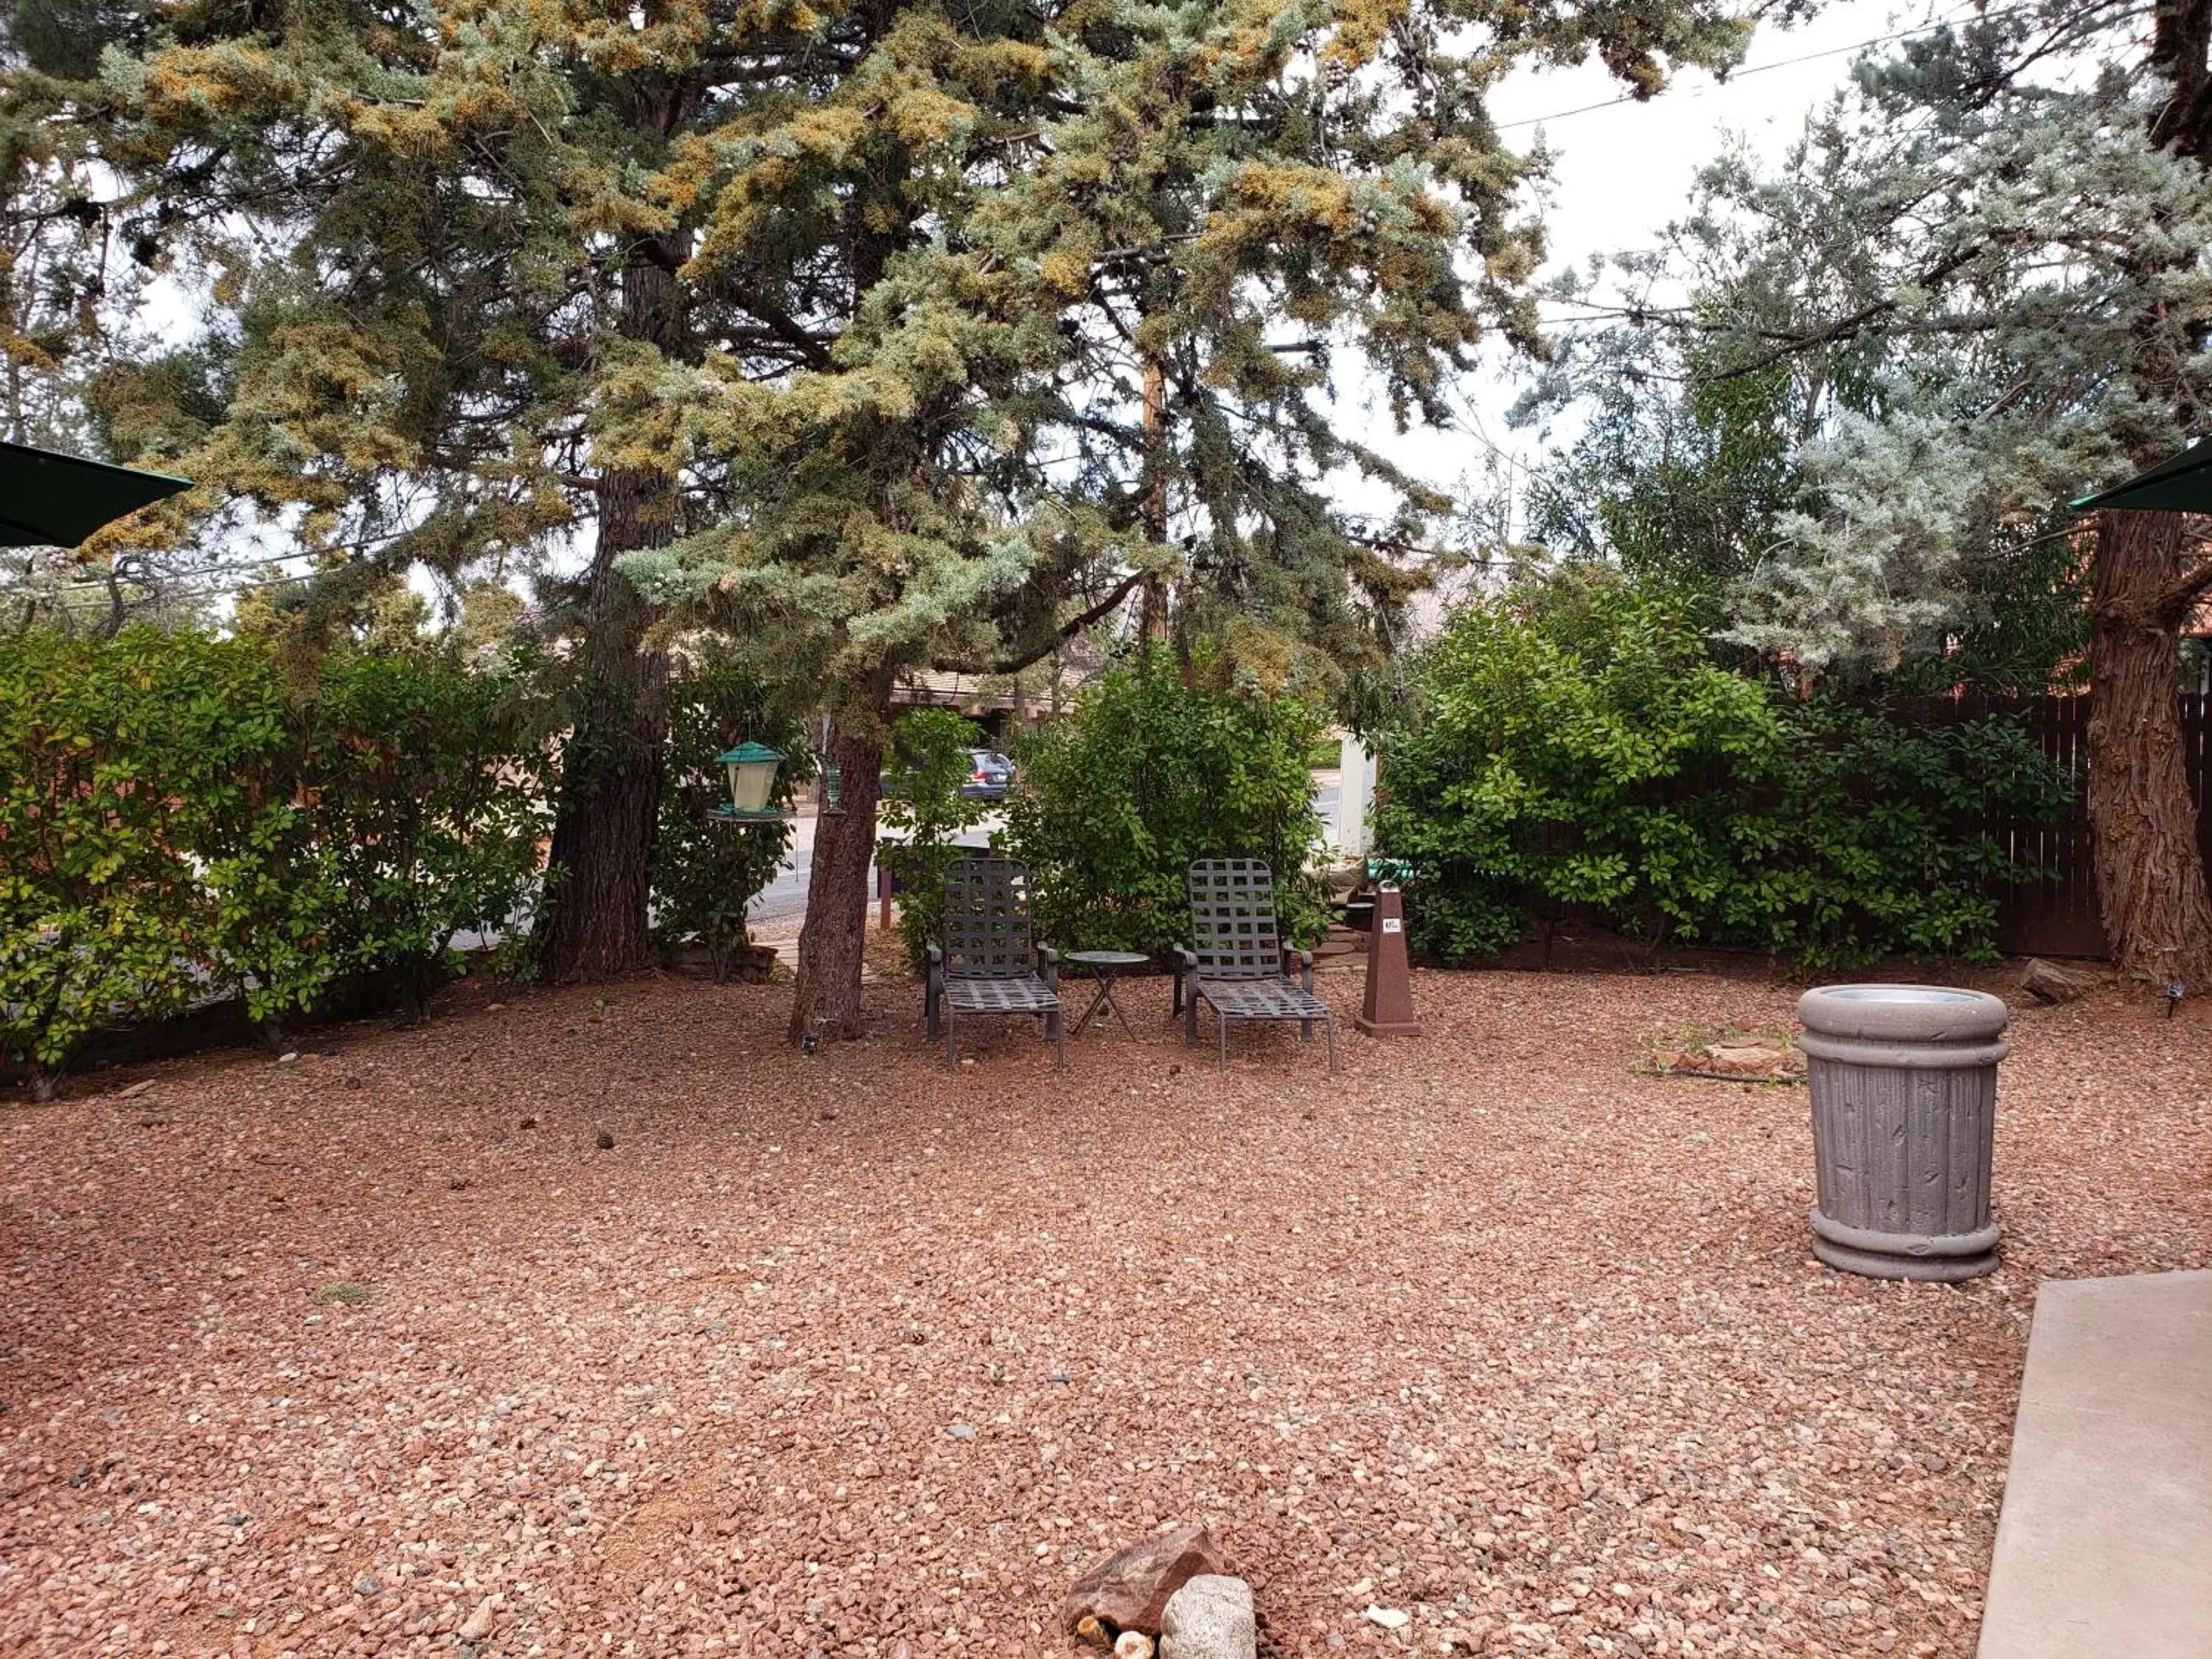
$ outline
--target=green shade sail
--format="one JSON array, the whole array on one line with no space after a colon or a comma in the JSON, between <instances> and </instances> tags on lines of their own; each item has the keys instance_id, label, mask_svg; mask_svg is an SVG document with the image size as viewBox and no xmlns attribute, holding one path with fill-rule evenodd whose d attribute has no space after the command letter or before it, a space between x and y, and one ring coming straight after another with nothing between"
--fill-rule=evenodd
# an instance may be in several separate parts
<instances>
[{"instance_id":1,"label":"green shade sail","mask_svg":"<svg viewBox=\"0 0 2212 1659\"><path fill-rule=\"evenodd\" d=\"M113 520L191 488L190 481L85 459L0 441L0 545L73 547Z\"/></svg>"},{"instance_id":2,"label":"green shade sail","mask_svg":"<svg viewBox=\"0 0 2212 1659\"><path fill-rule=\"evenodd\" d=\"M2077 511L2117 510L2157 511L2212 514L2212 442L2199 442L2107 490L2074 500L2069 505Z\"/></svg>"}]
</instances>

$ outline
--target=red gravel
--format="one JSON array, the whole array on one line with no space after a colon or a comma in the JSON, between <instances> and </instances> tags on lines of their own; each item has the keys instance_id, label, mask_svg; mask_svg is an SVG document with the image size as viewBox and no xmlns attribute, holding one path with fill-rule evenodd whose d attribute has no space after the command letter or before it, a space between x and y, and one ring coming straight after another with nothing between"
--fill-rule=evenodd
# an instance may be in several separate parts
<instances>
[{"instance_id":1,"label":"red gravel","mask_svg":"<svg viewBox=\"0 0 2212 1659\"><path fill-rule=\"evenodd\" d=\"M234 1054L135 1072L151 1089L2 1109L0 1650L43 1655L633 1654L1064 1654L1051 1620L1078 1566L1151 1528L1205 1520L1255 1588L1270 1652L1971 1654L2036 1280L2212 1263L2212 1023L2111 1002L2019 1012L2001 1106L1997 1183L2007 1267L1964 1289L1869 1283L1817 1267L1806 1248L1811 1156L1802 1091L1632 1076L1655 1026L1786 1018L1790 991L1719 978L1420 975L1427 1036L1381 1046L1345 1030L1337 1083L1282 1036L1239 1031L1227 1077L1165 1024L1164 984L1126 988L1143 1041L1090 1034L1056 1078L1045 1042L1017 1030L980 1040L957 1077L922 1043L912 987L872 989L882 1037L805 1059L780 1044L786 990L653 981L464 1006L427 1031L351 1029L289 1066ZM1394 1632L1363 1617L1370 1605L1413 1615Z\"/></svg>"}]
</instances>

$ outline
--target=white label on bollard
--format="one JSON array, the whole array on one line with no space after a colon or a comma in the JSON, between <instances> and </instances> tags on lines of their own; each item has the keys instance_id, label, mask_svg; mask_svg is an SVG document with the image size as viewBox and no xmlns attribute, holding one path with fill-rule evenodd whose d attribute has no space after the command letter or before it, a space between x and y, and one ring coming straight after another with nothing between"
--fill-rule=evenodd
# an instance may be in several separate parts
<instances>
[{"instance_id":1,"label":"white label on bollard","mask_svg":"<svg viewBox=\"0 0 2212 1659\"><path fill-rule=\"evenodd\" d=\"M1402 929L1402 921L1399 918L1385 918L1382 923L1382 931L1387 934L1401 933Z\"/></svg>"}]
</instances>

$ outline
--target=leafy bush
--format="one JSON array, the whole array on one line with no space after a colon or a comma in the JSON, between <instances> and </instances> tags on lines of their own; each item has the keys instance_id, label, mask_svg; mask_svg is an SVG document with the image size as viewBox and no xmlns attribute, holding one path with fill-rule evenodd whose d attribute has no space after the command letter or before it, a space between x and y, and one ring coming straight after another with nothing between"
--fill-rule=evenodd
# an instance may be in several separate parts
<instances>
[{"instance_id":1,"label":"leafy bush","mask_svg":"<svg viewBox=\"0 0 2212 1659\"><path fill-rule=\"evenodd\" d=\"M1757 881L1735 896L1743 912L1725 917L1725 933L1819 967L1859 965L1892 951L1929 957L1992 957L1998 902L2005 887L2039 879L2039 871L2014 860L1992 823L2052 822L2063 815L2071 794L2066 780L2020 724L1997 716L1948 723L1943 708L1893 710L1821 698L1785 708L1789 758L1768 817L1774 841Z\"/></svg>"},{"instance_id":2,"label":"leafy bush","mask_svg":"<svg viewBox=\"0 0 2212 1659\"><path fill-rule=\"evenodd\" d=\"M252 648L133 629L106 642L23 633L0 643L0 1054L27 1063L38 1097L50 1097L76 1050L92 1030L122 1019L160 1018L181 1008L194 994L216 934L197 842L215 821L252 838L277 832L289 805L257 786L264 765L285 743L282 696Z\"/></svg>"},{"instance_id":3,"label":"leafy bush","mask_svg":"<svg viewBox=\"0 0 2212 1659\"><path fill-rule=\"evenodd\" d=\"M87 1036L104 1024L162 1018L209 991L234 991L273 1041L286 1015L312 1008L343 973L395 969L418 1002L458 929L504 925L526 897L538 861L538 799L501 682L431 653L331 660L305 691L295 694L265 641L139 629L105 640L26 633L0 642L0 1054L29 1065L34 1091L49 1094Z\"/></svg>"},{"instance_id":4,"label":"leafy bush","mask_svg":"<svg viewBox=\"0 0 2212 1659\"><path fill-rule=\"evenodd\" d=\"M1297 700L1187 687L1167 666L1114 672L1079 698L1071 715L1027 737L1020 745L1021 785L1010 799L1005 846L1033 870L1040 936L1063 948L1111 948L1156 951L1188 937L1187 866L1201 857L1247 857L1267 860L1276 876L1279 914L1291 941L1310 945L1326 932L1326 910L1304 866L1320 835L1307 760L1324 722Z\"/></svg>"},{"instance_id":5,"label":"leafy bush","mask_svg":"<svg viewBox=\"0 0 2212 1659\"><path fill-rule=\"evenodd\" d=\"M325 665L309 724L318 833L345 898L354 962L392 973L417 1018L458 933L509 930L535 890L544 816L533 757L528 752L512 685L497 672L471 671L453 655L427 647L419 650L335 659Z\"/></svg>"},{"instance_id":6,"label":"leafy bush","mask_svg":"<svg viewBox=\"0 0 2212 1659\"><path fill-rule=\"evenodd\" d=\"M1771 775L1785 741L1762 687L1710 663L1684 603L1664 590L1586 574L1464 608L1419 666L1415 716L1388 739L1378 834L1382 849L1415 866L1407 890L1408 927L1415 948L1451 962L1488 956L1568 905L1592 907L1645 941L1705 933L1712 910L1763 847L1765 835L1746 814L1743 786Z\"/></svg>"},{"instance_id":7,"label":"leafy bush","mask_svg":"<svg viewBox=\"0 0 2212 1659\"><path fill-rule=\"evenodd\" d=\"M1998 718L1966 723L1919 720L1825 699L1800 704L1711 662L1680 594L1601 572L1583 572L1463 610L1418 666L1413 702L1386 744L1387 802L1377 819L1382 849L1412 864L1407 923L1415 948L1449 962L1485 957L1573 905L1653 947L1669 937L1753 946L1821 967L1863 963L1891 951L1979 957L1992 954L1997 896L2004 884L2035 876L2010 860L1990 822L2048 819L2064 807L2065 783L2022 730Z\"/></svg>"},{"instance_id":8,"label":"leafy bush","mask_svg":"<svg viewBox=\"0 0 2212 1659\"><path fill-rule=\"evenodd\" d=\"M670 687L667 765L665 769L652 879L653 939L664 951L689 942L704 947L716 978L726 978L747 946L747 908L774 878L790 847L793 825L787 819L742 825L713 818L711 811L729 803L727 775L715 757L749 739L760 741L784 755L771 800L787 807L793 785L811 775L811 763L799 722L777 709L758 681L733 665L719 665L684 673Z\"/></svg>"},{"instance_id":9,"label":"leafy bush","mask_svg":"<svg viewBox=\"0 0 2212 1659\"><path fill-rule=\"evenodd\" d=\"M898 887L901 938L912 970L924 971L927 944L939 934L943 915L942 887L945 871L966 852L956 837L981 823L989 809L985 803L965 798L961 792L970 774L969 749L984 746L983 732L973 722L949 709L919 708L903 714L892 725L885 757L885 790L878 811L879 825L903 837L898 845L883 849Z\"/></svg>"}]
</instances>

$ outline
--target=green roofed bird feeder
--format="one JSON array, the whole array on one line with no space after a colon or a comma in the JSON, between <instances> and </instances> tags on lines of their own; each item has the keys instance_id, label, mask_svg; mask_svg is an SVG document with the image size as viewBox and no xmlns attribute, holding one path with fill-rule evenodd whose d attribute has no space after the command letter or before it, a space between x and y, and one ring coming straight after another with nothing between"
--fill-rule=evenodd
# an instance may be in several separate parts
<instances>
[{"instance_id":1,"label":"green roofed bird feeder","mask_svg":"<svg viewBox=\"0 0 2212 1659\"><path fill-rule=\"evenodd\" d=\"M732 803L715 808L715 817L732 822L773 822L785 816L771 801L777 770L783 758L780 752L757 742L748 741L720 755L716 760L728 770Z\"/></svg>"}]
</instances>

